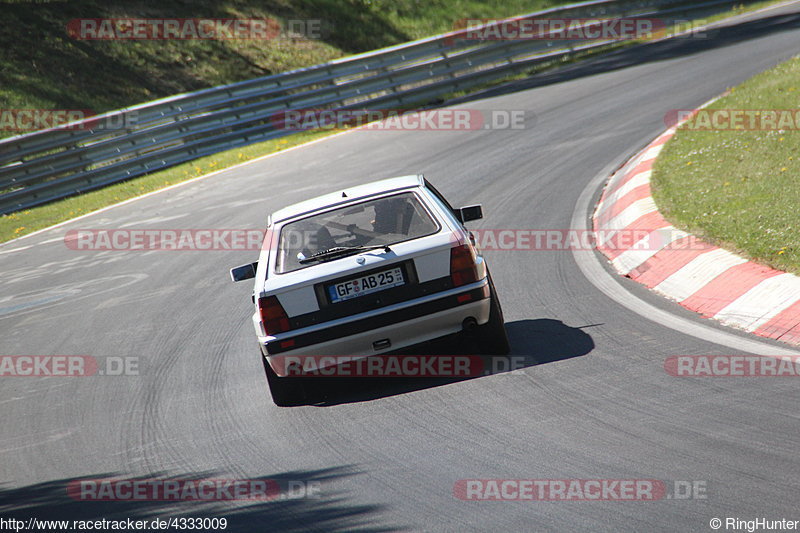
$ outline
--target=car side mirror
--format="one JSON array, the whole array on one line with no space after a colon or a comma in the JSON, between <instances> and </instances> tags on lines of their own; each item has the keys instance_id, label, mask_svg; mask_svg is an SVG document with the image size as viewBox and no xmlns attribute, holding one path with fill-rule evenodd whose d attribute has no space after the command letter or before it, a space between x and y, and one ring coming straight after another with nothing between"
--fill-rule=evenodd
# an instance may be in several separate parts
<instances>
[{"instance_id":1,"label":"car side mirror","mask_svg":"<svg viewBox=\"0 0 800 533\"><path fill-rule=\"evenodd\" d=\"M230 270L230 274L232 281L236 282L254 278L258 263L257 261L252 263L236 267Z\"/></svg>"},{"instance_id":2,"label":"car side mirror","mask_svg":"<svg viewBox=\"0 0 800 533\"><path fill-rule=\"evenodd\" d=\"M474 220L478 220L483 218L482 210L482 206L479 204L475 205L463 207L456 210L456 215L461 223L465 223Z\"/></svg>"}]
</instances>

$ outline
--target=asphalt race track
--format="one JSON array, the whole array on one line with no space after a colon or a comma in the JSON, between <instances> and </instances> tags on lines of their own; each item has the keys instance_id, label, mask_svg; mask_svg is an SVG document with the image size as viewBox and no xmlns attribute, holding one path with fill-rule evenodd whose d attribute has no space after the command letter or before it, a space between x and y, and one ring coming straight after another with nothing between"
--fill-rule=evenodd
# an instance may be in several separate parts
<instances>
[{"instance_id":1,"label":"asphalt race track","mask_svg":"<svg viewBox=\"0 0 800 533\"><path fill-rule=\"evenodd\" d=\"M227 517L229 531L535 531L710 531L710 519L800 519L797 504L800 487L798 391L795 379L675 378L664 371L669 356L752 353L704 340L636 313L607 296L585 277L570 251L487 251L502 303L513 352L525 364L523 370L458 381L357 382L333 388L321 404L279 409L270 400L250 320L250 283L231 284L227 269L256 259L254 251L74 251L64 245L66 231L83 228L262 228L268 212L317 194L384 177L422 172L455 204L483 203L485 217L474 229L569 229L579 197L594 178L618 165L666 128L662 119L669 110L690 108L800 52L800 6L796 4L754 16L700 38L674 40L641 46L453 103L457 108L526 112L524 129L461 131L359 131L341 135L131 202L0 247L0 355L57 354L136 358L139 375L0 379L0 516L82 519ZM184 480L202 478L301 481L316 491L312 496L269 501L165 502L82 501L66 494L72 480L113 477ZM655 501L463 501L453 495L460 479L615 480L662 480L669 491L686 480L700 488L690 498L665 498ZM716 326L620 278L631 299L768 348L782 345Z\"/></svg>"}]
</instances>

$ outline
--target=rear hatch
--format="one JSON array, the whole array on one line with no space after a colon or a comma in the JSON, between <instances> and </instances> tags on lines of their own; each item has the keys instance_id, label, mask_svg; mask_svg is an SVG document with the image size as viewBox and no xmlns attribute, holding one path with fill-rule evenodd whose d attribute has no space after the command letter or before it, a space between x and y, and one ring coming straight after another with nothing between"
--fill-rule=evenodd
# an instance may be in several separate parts
<instances>
[{"instance_id":1,"label":"rear hatch","mask_svg":"<svg viewBox=\"0 0 800 533\"><path fill-rule=\"evenodd\" d=\"M295 330L384 308L447 290L453 287L450 275L450 251L454 244L453 233L441 232L425 237L392 245L389 252L380 249L330 260L293 272L278 274L266 281L261 296L276 296L287 315L289 330Z\"/></svg>"}]
</instances>

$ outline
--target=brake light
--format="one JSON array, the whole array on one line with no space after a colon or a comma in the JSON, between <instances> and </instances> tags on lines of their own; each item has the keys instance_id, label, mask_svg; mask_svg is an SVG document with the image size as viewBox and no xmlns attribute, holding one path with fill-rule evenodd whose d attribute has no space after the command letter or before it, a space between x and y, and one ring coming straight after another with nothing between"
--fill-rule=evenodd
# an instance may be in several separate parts
<instances>
[{"instance_id":1,"label":"brake light","mask_svg":"<svg viewBox=\"0 0 800 533\"><path fill-rule=\"evenodd\" d=\"M270 296L264 297L258 299L258 308L262 323L267 334L272 335L290 330L289 318L276 296Z\"/></svg>"},{"instance_id":2,"label":"brake light","mask_svg":"<svg viewBox=\"0 0 800 533\"><path fill-rule=\"evenodd\" d=\"M478 280L478 273L475 250L470 245L462 245L451 248L450 267L450 273L452 282L454 287L460 286L474 282Z\"/></svg>"}]
</instances>

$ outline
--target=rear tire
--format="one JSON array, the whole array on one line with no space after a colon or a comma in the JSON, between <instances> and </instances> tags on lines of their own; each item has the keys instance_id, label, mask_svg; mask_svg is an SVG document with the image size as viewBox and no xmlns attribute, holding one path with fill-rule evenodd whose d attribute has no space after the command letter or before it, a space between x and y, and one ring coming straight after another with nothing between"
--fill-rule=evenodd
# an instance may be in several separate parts
<instances>
[{"instance_id":1,"label":"rear tire","mask_svg":"<svg viewBox=\"0 0 800 533\"><path fill-rule=\"evenodd\" d=\"M273 401L278 406L282 407L299 405L304 403L307 399L305 387L305 379L298 377L279 377L272 368L263 353L261 357Z\"/></svg>"},{"instance_id":2,"label":"rear tire","mask_svg":"<svg viewBox=\"0 0 800 533\"><path fill-rule=\"evenodd\" d=\"M478 327L477 334L478 345L483 355L500 356L505 356L509 354L510 350L510 345L504 323L504 319L502 310L491 275L487 276L489 281L491 303L489 319L487 323Z\"/></svg>"}]
</instances>

